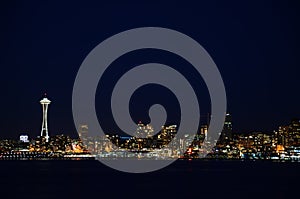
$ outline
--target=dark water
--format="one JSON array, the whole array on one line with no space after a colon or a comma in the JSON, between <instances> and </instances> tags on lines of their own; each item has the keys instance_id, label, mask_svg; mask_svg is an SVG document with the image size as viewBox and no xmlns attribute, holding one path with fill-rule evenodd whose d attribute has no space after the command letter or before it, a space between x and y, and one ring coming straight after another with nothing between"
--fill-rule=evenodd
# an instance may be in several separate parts
<instances>
[{"instance_id":1,"label":"dark water","mask_svg":"<svg viewBox=\"0 0 300 199\"><path fill-rule=\"evenodd\" d=\"M119 172L109 168L96 161L0 161L0 189L1 193L0 198L106 198L197 198L300 198L300 163L259 162L217 161L178 161L168 167L156 172L141 174L131 174Z\"/></svg>"}]
</instances>

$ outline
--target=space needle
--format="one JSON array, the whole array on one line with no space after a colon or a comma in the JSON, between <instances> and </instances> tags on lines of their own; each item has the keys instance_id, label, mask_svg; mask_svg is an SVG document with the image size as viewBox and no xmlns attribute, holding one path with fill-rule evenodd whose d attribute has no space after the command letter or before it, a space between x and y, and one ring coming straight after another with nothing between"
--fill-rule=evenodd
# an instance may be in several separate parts
<instances>
[{"instance_id":1,"label":"space needle","mask_svg":"<svg viewBox=\"0 0 300 199\"><path fill-rule=\"evenodd\" d=\"M45 136L46 140L47 143L49 140L48 128L47 121L47 116L48 106L51 102L48 98L47 100L46 93L44 97L41 101L40 99L41 106L42 104L43 114L42 126L41 133L41 137L44 136Z\"/></svg>"}]
</instances>

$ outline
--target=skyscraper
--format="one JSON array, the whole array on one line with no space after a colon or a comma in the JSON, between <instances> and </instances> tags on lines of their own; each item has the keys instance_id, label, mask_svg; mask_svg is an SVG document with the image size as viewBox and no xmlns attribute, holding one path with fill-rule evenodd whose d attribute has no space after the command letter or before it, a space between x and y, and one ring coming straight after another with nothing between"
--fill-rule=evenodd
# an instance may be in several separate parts
<instances>
[{"instance_id":1,"label":"skyscraper","mask_svg":"<svg viewBox=\"0 0 300 199\"><path fill-rule=\"evenodd\" d=\"M300 123L299 119L295 118L294 120L293 118L289 126L288 132L288 136L287 141L288 139L288 145L291 146L295 146L299 147L300 145Z\"/></svg>"},{"instance_id":2,"label":"skyscraper","mask_svg":"<svg viewBox=\"0 0 300 199\"><path fill-rule=\"evenodd\" d=\"M135 133L136 137L139 138L147 138L153 136L154 130L152 126L148 124L146 124L146 125L140 122L139 121L137 129Z\"/></svg>"},{"instance_id":3,"label":"skyscraper","mask_svg":"<svg viewBox=\"0 0 300 199\"><path fill-rule=\"evenodd\" d=\"M79 127L79 131L78 134L79 132L79 137L82 139L86 139L88 136L88 125L86 124L82 124L84 125L80 125Z\"/></svg>"},{"instance_id":4,"label":"skyscraper","mask_svg":"<svg viewBox=\"0 0 300 199\"><path fill-rule=\"evenodd\" d=\"M221 143L225 143L223 144L230 142L232 139L232 117L228 112L225 117L225 120L223 129L220 136L219 141Z\"/></svg>"}]
</instances>

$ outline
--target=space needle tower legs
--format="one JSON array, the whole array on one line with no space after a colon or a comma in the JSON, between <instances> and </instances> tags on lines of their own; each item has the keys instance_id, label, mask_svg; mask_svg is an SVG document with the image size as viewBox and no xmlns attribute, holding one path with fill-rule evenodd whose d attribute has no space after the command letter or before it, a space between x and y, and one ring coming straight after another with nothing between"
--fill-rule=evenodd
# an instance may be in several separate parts
<instances>
[{"instance_id":1,"label":"space needle tower legs","mask_svg":"<svg viewBox=\"0 0 300 199\"><path fill-rule=\"evenodd\" d=\"M47 116L48 106L51 102L48 98L47 100L46 94L45 96L40 102L42 106L43 114L42 126L41 133L41 137L45 136L46 140L47 143L49 140L48 128L47 121Z\"/></svg>"}]
</instances>

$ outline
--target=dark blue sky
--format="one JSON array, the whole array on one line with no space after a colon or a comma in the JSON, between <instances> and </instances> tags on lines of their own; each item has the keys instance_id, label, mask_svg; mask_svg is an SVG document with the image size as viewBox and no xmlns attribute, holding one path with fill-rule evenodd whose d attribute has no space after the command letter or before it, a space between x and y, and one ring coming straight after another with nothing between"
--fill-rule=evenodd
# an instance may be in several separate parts
<instances>
[{"instance_id":1,"label":"dark blue sky","mask_svg":"<svg viewBox=\"0 0 300 199\"><path fill-rule=\"evenodd\" d=\"M49 115L50 134L62 133L76 135L71 111L72 89L76 74L82 62L88 53L103 40L119 32L132 28L148 26L157 26L169 28L179 31L197 40L209 53L216 63L223 77L228 97L228 110L233 116L235 131L244 132L255 130L271 130L282 124L287 123L291 118L300 116L299 68L300 64L299 55L300 34L299 3L288 1L226 2L215 2L195 4L172 1L163 3L112 3L108 4L98 3L84 3L43 1L39 2L17 1L0 2L0 17L1 29L0 33L1 103L0 137L17 137L21 132L26 132L33 137L39 134L41 126L41 108L39 101L45 91L53 102L50 106ZM177 58L169 55L159 57L158 52L139 52L120 61L116 64L133 65L148 60L161 58L160 62L174 64L182 63ZM97 92L97 107L100 112L103 105L102 97ZM173 98L171 94L160 88L156 88L160 97L163 93L168 98ZM147 119L142 116L142 106L132 113L138 118ZM156 102L160 99L154 94L152 99ZM201 107L202 114L210 109ZM198 94L202 94L202 85L197 88L201 90ZM189 76L189 71L181 71ZM116 74L121 71L110 71ZM139 98L139 92L134 97ZM176 105L176 100L170 104ZM151 102L145 102L146 106ZM203 93L207 92L204 87Z\"/></svg>"}]
</instances>

